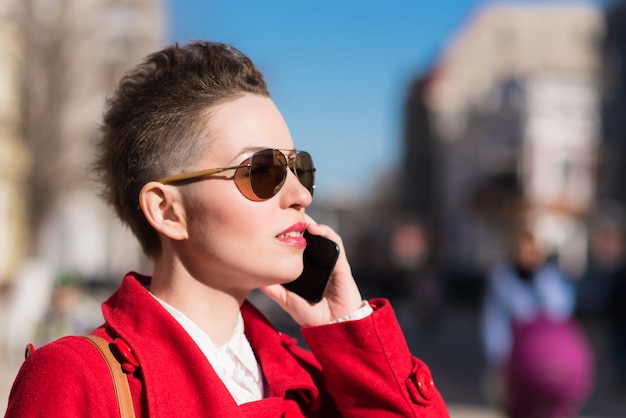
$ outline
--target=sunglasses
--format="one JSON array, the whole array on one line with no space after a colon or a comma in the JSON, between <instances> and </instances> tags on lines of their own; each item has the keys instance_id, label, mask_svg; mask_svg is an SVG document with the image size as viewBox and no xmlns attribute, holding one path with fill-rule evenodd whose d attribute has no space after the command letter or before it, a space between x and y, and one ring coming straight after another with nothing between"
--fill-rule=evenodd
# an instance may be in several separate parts
<instances>
[{"instance_id":1,"label":"sunglasses","mask_svg":"<svg viewBox=\"0 0 626 418\"><path fill-rule=\"evenodd\" d=\"M183 173L166 177L156 181L163 184L168 184L194 180L228 170L235 169L234 179L236 186L245 197L253 201L261 201L269 199L276 195L285 183L288 167L294 173L300 182L312 195L315 187L314 180L315 169L310 154L304 151L269 149L263 149L255 152L240 164L236 166L208 169ZM286 157L283 151L289 152L290 158Z\"/></svg>"}]
</instances>

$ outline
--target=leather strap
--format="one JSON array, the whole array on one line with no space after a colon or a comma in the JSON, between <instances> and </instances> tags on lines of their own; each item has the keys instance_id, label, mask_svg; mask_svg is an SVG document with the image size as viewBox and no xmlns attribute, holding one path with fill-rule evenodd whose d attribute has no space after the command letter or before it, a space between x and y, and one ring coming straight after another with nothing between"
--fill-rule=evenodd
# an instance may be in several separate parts
<instances>
[{"instance_id":1,"label":"leather strap","mask_svg":"<svg viewBox=\"0 0 626 418\"><path fill-rule=\"evenodd\" d=\"M117 401L121 418L134 418L135 416L131 394L127 378L121 367L120 363L111 350L110 343L104 339L100 337L92 335L85 335L84 338L92 342L98 349L106 361L112 376Z\"/></svg>"}]
</instances>

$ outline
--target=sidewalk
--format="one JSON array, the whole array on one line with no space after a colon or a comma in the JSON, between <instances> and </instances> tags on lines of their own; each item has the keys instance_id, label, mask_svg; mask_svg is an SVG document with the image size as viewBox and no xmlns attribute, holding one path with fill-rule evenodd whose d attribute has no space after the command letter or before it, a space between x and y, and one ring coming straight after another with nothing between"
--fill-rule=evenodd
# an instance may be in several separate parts
<instances>
[{"instance_id":1,"label":"sidewalk","mask_svg":"<svg viewBox=\"0 0 626 418\"><path fill-rule=\"evenodd\" d=\"M11 386L20 366L19 359L10 362L6 355L0 351L0 416L4 416L7 406L8 397Z\"/></svg>"},{"instance_id":2,"label":"sidewalk","mask_svg":"<svg viewBox=\"0 0 626 418\"><path fill-rule=\"evenodd\" d=\"M449 412L451 418L507 418L495 410L485 407L472 406L456 404L451 404L453 405L448 405Z\"/></svg>"},{"instance_id":3,"label":"sidewalk","mask_svg":"<svg viewBox=\"0 0 626 418\"><path fill-rule=\"evenodd\" d=\"M396 311L412 352L423 359L430 367L436 383L450 410L451 417L505 418L502 413L489 406L481 384L485 367L482 352L480 338L479 316L477 311L467 307L446 306L443 316L432 329L426 329L418 324L415 313L411 306L395 303ZM596 382L594 391L581 411L580 418L626 418L626 396L618 394L611 384L609 377L612 365L607 357L608 352L606 326L601 320L591 318L580 321L589 337L596 359Z\"/></svg>"}]
</instances>

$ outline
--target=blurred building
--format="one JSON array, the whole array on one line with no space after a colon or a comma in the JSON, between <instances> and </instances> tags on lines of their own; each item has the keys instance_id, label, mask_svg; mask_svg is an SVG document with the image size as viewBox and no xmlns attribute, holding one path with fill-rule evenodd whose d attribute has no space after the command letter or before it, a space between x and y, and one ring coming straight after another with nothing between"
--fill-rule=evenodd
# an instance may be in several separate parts
<instances>
[{"instance_id":1,"label":"blurred building","mask_svg":"<svg viewBox=\"0 0 626 418\"><path fill-rule=\"evenodd\" d=\"M0 281L6 281L5 292L0 293L0 349L5 348L11 353L21 353L25 341L46 341L34 338L39 325L47 323L59 300L77 300L67 288L57 289L59 283L71 283L78 292L86 290L86 284L111 285L129 270L141 270L147 263L136 240L99 198L99 187L91 173L106 96L113 92L122 75L149 53L161 47L165 37L162 0L5 0L0 5L0 38L3 42L0 61L0 232ZM64 312L86 320L91 317L83 312L67 312L66 303L62 303ZM94 303L95 316L99 317L98 303ZM49 340L60 335L45 335ZM87 328L98 324L81 324ZM75 333L85 332L76 328Z\"/></svg>"},{"instance_id":2,"label":"blurred building","mask_svg":"<svg viewBox=\"0 0 626 418\"><path fill-rule=\"evenodd\" d=\"M626 118L626 65L626 3L622 0L617 0L608 4L605 15L605 35L600 49L601 59L600 89L602 132L598 154L596 195L597 201L589 223L590 233L589 266L584 279L581 283L580 302L582 309L592 312L603 312L619 277L617 273L626 256L626 167Z\"/></svg>"},{"instance_id":3,"label":"blurred building","mask_svg":"<svg viewBox=\"0 0 626 418\"><path fill-rule=\"evenodd\" d=\"M437 144L434 140L429 115L429 110L425 100L424 92L428 87L429 82L428 78L418 78L412 83L405 106L405 118L403 162L401 175L403 192L399 197L401 212L410 215L428 222L436 217L438 199L436 173L439 157Z\"/></svg>"},{"instance_id":4,"label":"blurred building","mask_svg":"<svg viewBox=\"0 0 626 418\"><path fill-rule=\"evenodd\" d=\"M26 252L27 223L25 207L26 203L22 193L26 187L26 174L29 167L29 161L23 139L20 132L20 111L21 101L19 88L20 66L22 60L17 25L13 17L12 3L4 1L0 6L0 43L4 46L0 50L0 232L0 285L7 283L9 279L15 272L19 262L23 260Z\"/></svg>"},{"instance_id":5,"label":"blurred building","mask_svg":"<svg viewBox=\"0 0 626 418\"><path fill-rule=\"evenodd\" d=\"M607 11L606 18L606 33L602 47L602 111L603 141L601 153L602 161L599 182L599 198L614 201L622 207L626 207L626 188L624 182L626 174L626 111L626 1L614 1Z\"/></svg>"},{"instance_id":6,"label":"blurred building","mask_svg":"<svg viewBox=\"0 0 626 418\"><path fill-rule=\"evenodd\" d=\"M599 71L599 45L604 29L601 9L582 3L544 3L491 3L475 11L446 46L438 60L423 80L426 85L416 93L422 95L430 127L431 143L422 138L424 156L432 149L437 149L437 178L429 183L441 188L438 213L441 236L441 262L464 275L480 274L507 255L507 245L514 224L526 219L571 275L579 274L585 266L587 235L586 218L594 203L596 178L595 173L598 144L600 136L598 75Z\"/></svg>"},{"instance_id":7,"label":"blurred building","mask_svg":"<svg viewBox=\"0 0 626 418\"><path fill-rule=\"evenodd\" d=\"M11 88L2 89L3 132L0 144L9 160L3 167L16 166L1 175L8 185L0 191L19 190L21 195L15 193L9 198L2 198L3 213L19 207L21 216L1 216L9 229L19 227L20 232L8 238L13 246L20 249L20 257L12 256L9 271L15 271L16 266L27 257L42 260L55 271L83 277L101 276L137 266L141 259L141 252L130 235L101 203L90 170L106 95L112 92L123 73L150 52L161 46L164 38L163 6L159 0L100 0L87 2L79 0L10 0L3 2L2 12L11 24L2 26L1 36L8 37L0 59L4 69L0 80ZM114 272L110 271L112 265L119 266ZM10 252L0 251L3 257Z\"/></svg>"},{"instance_id":8,"label":"blurred building","mask_svg":"<svg viewBox=\"0 0 626 418\"><path fill-rule=\"evenodd\" d=\"M440 161L440 150L437 143L434 139L428 107L425 101L425 92L429 84L429 78L416 78L410 88L405 108L405 120L403 152L403 158L400 174L400 192L397 197L400 222L392 233L391 257L398 257L398 252L403 253L393 243L393 235L402 236L408 230L421 231L423 243L415 248L420 247L422 251L416 251L412 258L416 266L425 267L435 262L438 256L436 243L439 232L440 186L437 175ZM420 240L414 239L415 244Z\"/></svg>"}]
</instances>

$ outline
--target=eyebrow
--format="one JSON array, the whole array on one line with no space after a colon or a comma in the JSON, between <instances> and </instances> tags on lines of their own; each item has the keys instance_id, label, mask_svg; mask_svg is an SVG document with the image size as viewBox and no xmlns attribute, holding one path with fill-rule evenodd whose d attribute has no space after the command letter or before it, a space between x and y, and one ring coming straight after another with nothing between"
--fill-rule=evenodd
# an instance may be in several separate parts
<instances>
[{"instance_id":1,"label":"eyebrow","mask_svg":"<svg viewBox=\"0 0 626 418\"><path fill-rule=\"evenodd\" d=\"M251 154L258 151L266 149L275 149L283 152L287 152L286 157L298 151L296 148L292 148L288 149L284 148L276 148L269 146L252 146L248 147L245 147L237 154L232 158L231 163L247 154Z\"/></svg>"},{"instance_id":2,"label":"eyebrow","mask_svg":"<svg viewBox=\"0 0 626 418\"><path fill-rule=\"evenodd\" d=\"M242 148L239 152L232 157L228 164L237 164L243 160L243 159L247 158L253 153L260 150L265 149L268 147L258 146L249 146L251 147L246 147Z\"/></svg>"}]
</instances>

